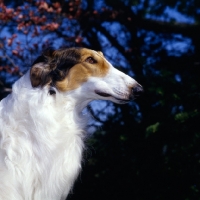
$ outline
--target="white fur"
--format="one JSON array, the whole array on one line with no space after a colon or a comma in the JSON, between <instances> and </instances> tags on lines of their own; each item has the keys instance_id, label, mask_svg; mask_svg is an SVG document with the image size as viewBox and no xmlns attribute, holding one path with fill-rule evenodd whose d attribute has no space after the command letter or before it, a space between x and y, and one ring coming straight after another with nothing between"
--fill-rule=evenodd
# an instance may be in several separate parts
<instances>
[{"instance_id":1,"label":"white fur","mask_svg":"<svg viewBox=\"0 0 200 200\"><path fill-rule=\"evenodd\" d=\"M42 88L41 87L33 88L30 82L30 73L29 71L13 85L13 92L0 102L0 200L56 200L65 199L69 192L81 168L81 164L82 152L84 148L85 129L87 122L87 118L82 115L83 108L91 101L95 99L106 99L117 103L121 102L112 97L102 97L94 93L95 89L108 92L117 97L126 98L128 94L127 86L136 84L135 80L122 73L115 69L110 65L109 73L103 78L92 77L80 87L74 91L66 92L60 92L56 90L56 95L49 95L49 88L46 86Z\"/></svg>"}]
</instances>

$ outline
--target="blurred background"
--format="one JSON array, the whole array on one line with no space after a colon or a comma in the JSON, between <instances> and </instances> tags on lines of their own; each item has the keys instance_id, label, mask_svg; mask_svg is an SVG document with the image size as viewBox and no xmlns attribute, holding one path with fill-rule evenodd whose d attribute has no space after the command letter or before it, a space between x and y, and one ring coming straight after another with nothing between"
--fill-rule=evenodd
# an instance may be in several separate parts
<instances>
[{"instance_id":1,"label":"blurred background","mask_svg":"<svg viewBox=\"0 0 200 200\"><path fill-rule=\"evenodd\" d=\"M91 104L89 110L93 117L88 127L89 136L83 162L83 169L75 184L74 188L68 199L73 200L83 199L90 200L165 200L173 199L178 200L200 200L200 69L200 0L34 0L0 0L0 100L10 93L12 84L27 71L36 57L46 48L50 46L56 48L77 46L86 47L103 52L105 56L115 67L136 79L144 88L144 95L135 101L126 105L117 105L110 102L95 101Z\"/></svg>"}]
</instances>

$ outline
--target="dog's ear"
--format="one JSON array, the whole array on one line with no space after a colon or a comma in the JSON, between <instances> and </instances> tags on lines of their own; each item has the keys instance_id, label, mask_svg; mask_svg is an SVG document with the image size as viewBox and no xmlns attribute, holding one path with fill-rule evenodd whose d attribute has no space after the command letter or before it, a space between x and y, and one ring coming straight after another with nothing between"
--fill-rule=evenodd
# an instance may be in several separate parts
<instances>
[{"instance_id":1,"label":"dog's ear","mask_svg":"<svg viewBox=\"0 0 200 200\"><path fill-rule=\"evenodd\" d=\"M48 65L41 62L39 63L38 63L32 66L31 70L30 71L30 78L32 86L33 87L43 86L49 83L51 83L50 70Z\"/></svg>"},{"instance_id":2,"label":"dog's ear","mask_svg":"<svg viewBox=\"0 0 200 200\"><path fill-rule=\"evenodd\" d=\"M34 62L31 68L30 73L30 78L32 86L33 87L43 86L49 83L51 83L51 76L50 74L53 69L51 69L51 65L50 67L49 62L53 56L54 50L50 48L46 50L45 50L42 55L37 58Z\"/></svg>"}]
</instances>

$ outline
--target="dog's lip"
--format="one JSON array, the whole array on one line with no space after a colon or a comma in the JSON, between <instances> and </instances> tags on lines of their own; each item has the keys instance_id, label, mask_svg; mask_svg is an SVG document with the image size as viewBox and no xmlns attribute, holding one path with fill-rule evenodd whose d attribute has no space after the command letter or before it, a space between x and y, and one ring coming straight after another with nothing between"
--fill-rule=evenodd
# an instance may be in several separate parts
<instances>
[{"instance_id":1,"label":"dog's lip","mask_svg":"<svg viewBox=\"0 0 200 200\"><path fill-rule=\"evenodd\" d=\"M98 90L95 90L95 93L101 96L106 97L113 97L115 99L119 101L128 102L131 100L129 99L121 99L114 96L108 93L103 92Z\"/></svg>"},{"instance_id":2,"label":"dog's lip","mask_svg":"<svg viewBox=\"0 0 200 200\"><path fill-rule=\"evenodd\" d=\"M106 97L110 97L113 96L109 94L98 90L95 90L95 93L101 96Z\"/></svg>"}]
</instances>

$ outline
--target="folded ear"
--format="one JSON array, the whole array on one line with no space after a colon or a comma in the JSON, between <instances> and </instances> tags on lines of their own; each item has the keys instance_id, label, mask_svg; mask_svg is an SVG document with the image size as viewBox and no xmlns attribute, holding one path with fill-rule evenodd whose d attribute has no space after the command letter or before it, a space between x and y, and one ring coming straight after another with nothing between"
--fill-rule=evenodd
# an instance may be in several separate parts
<instances>
[{"instance_id":1,"label":"folded ear","mask_svg":"<svg viewBox=\"0 0 200 200\"><path fill-rule=\"evenodd\" d=\"M49 83L51 83L51 78L50 74L51 70L50 70L48 65L41 62L42 63L38 63L34 65L33 65L30 71L30 78L32 86L33 87L43 86Z\"/></svg>"},{"instance_id":2,"label":"folded ear","mask_svg":"<svg viewBox=\"0 0 200 200\"><path fill-rule=\"evenodd\" d=\"M30 74L30 78L32 86L33 87L43 86L49 83L51 83L51 78L50 73L53 69L50 68L49 62L52 58L55 50L51 48L47 48L42 54L42 55L37 58L34 62L32 68L31 66Z\"/></svg>"}]
</instances>

